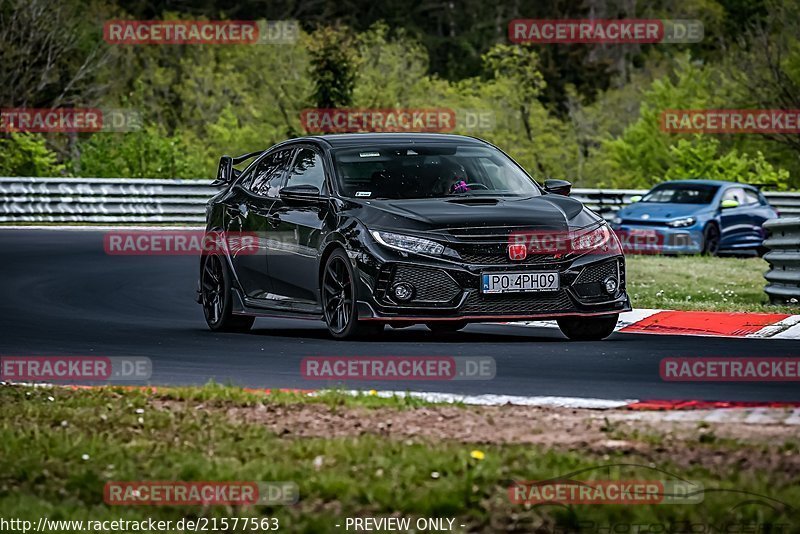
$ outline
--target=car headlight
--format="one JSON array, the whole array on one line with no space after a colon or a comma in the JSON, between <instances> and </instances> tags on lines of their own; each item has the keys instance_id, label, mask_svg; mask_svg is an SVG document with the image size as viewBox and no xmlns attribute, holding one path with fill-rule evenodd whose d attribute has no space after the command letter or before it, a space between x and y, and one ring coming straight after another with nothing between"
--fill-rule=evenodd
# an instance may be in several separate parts
<instances>
[{"instance_id":1,"label":"car headlight","mask_svg":"<svg viewBox=\"0 0 800 534\"><path fill-rule=\"evenodd\" d=\"M369 232L377 242L387 247L392 248L406 252L431 255L442 255L445 251L445 246L437 242L422 238L388 232L374 230Z\"/></svg>"},{"instance_id":2,"label":"car headlight","mask_svg":"<svg viewBox=\"0 0 800 534\"><path fill-rule=\"evenodd\" d=\"M614 224L618 224L617 225L622 223L622 218L618 216L614 216L611 222Z\"/></svg>"},{"instance_id":3,"label":"car headlight","mask_svg":"<svg viewBox=\"0 0 800 534\"><path fill-rule=\"evenodd\" d=\"M618 240L607 224L603 224L591 230L573 234L571 241L571 250L575 253L581 253L590 251L601 252L621 252L621 248Z\"/></svg>"},{"instance_id":4,"label":"car headlight","mask_svg":"<svg viewBox=\"0 0 800 534\"><path fill-rule=\"evenodd\" d=\"M693 217L683 217L685 218L680 218L666 223L667 226L675 228L692 226L697 220Z\"/></svg>"}]
</instances>

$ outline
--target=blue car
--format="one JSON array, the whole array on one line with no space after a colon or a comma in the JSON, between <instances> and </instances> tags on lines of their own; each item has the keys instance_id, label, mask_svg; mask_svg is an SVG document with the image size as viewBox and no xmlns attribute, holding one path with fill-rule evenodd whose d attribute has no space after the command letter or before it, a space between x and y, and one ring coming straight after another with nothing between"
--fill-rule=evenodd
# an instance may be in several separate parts
<instances>
[{"instance_id":1,"label":"blue car","mask_svg":"<svg viewBox=\"0 0 800 534\"><path fill-rule=\"evenodd\" d=\"M765 235L761 225L766 221L779 216L757 188L742 183L708 180L679 180L659 184L642 197L633 197L634 203L618 211L612 222L612 227L620 238L625 250L632 253L695 254L700 253L714 255L722 252L761 251Z\"/></svg>"}]
</instances>

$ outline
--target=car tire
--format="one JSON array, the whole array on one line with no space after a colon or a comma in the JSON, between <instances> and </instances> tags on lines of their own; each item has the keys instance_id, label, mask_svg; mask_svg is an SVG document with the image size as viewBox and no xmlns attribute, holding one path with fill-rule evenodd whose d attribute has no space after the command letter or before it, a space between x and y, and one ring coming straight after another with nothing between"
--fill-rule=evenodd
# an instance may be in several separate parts
<instances>
[{"instance_id":1,"label":"car tire","mask_svg":"<svg viewBox=\"0 0 800 534\"><path fill-rule=\"evenodd\" d=\"M357 315L357 287L354 269L346 252L342 248L337 248L328 256L320 278L321 298L324 318L330 334L333 338L342 340L375 336L383 332L385 325L381 323L360 321Z\"/></svg>"},{"instance_id":2,"label":"car tire","mask_svg":"<svg viewBox=\"0 0 800 534\"><path fill-rule=\"evenodd\" d=\"M208 254L203 257L200 280L201 296L201 302L208 327L213 331L220 332L244 332L249 331L255 321L255 317L236 315L232 313L233 302L231 294L231 277L224 258L216 254Z\"/></svg>"},{"instance_id":3,"label":"car tire","mask_svg":"<svg viewBox=\"0 0 800 534\"><path fill-rule=\"evenodd\" d=\"M578 317L566 317L557 319L557 323L562 333L571 340L576 341L598 341L606 338L613 333L617 323L619 314L604 316Z\"/></svg>"},{"instance_id":4,"label":"car tire","mask_svg":"<svg viewBox=\"0 0 800 534\"><path fill-rule=\"evenodd\" d=\"M709 223L705 228L703 232L703 242L702 255L717 256L719 251L720 233L719 227L713 223Z\"/></svg>"},{"instance_id":5,"label":"car tire","mask_svg":"<svg viewBox=\"0 0 800 534\"><path fill-rule=\"evenodd\" d=\"M466 327L468 323L465 321L435 321L425 323L427 328L432 332L436 334L453 333L457 332Z\"/></svg>"}]
</instances>

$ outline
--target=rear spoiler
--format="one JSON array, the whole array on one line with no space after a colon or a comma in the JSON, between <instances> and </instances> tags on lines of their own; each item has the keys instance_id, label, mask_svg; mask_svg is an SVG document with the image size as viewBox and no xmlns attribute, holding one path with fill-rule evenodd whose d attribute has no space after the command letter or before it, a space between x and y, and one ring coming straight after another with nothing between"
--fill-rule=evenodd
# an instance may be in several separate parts
<instances>
[{"instance_id":1,"label":"rear spoiler","mask_svg":"<svg viewBox=\"0 0 800 534\"><path fill-rule=\"evenodd\" d=\"M225 155L220 158L216 179L210 184L213 186L221 186L229 183L240 176L242 171L234 168L234 166L242 163L254 157L261 155L264 151L263 150L249 153L234 157Z\"/></svg>"}]
</instances>

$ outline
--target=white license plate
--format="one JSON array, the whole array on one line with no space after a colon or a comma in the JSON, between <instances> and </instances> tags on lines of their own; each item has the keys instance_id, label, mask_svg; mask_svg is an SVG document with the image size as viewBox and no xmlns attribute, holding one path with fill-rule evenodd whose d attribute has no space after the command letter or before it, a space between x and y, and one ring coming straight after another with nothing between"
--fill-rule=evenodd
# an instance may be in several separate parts
<instances>
[{"instance_id":1,"label":"white license plate","mask_svg":"<svg viewBox=\"0 0 800 534\"><path fill-rule=\"evenodd\" d=\"M482 293L536 292L547 291L555 291L559 289L559 272L506 272L502 273L482 273Z\"/></svg>"}]
</instances>

